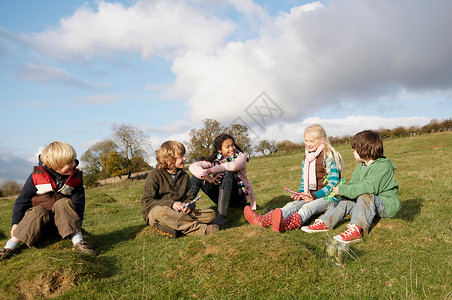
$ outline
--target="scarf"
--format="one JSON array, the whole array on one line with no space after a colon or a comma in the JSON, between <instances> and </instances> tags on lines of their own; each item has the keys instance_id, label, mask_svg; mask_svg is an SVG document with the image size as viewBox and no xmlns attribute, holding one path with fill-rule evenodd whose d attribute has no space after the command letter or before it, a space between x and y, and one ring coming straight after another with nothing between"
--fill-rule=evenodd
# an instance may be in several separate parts
<instances>
[{"instance_id":1,"label":"scarf","mask_svg":"<svg viewBox=\"0 0 452 300\"><path fill-rule=\"evenodd\" d=\"M212 161L213 166L214 166L235 160L238 156L240 151L236 151L234 155L231 157L225 157L219 153L217 153L216 158ZM242 179L241 179L239 174L237 173L239 172L234 172L234 175L238 185L238 191L240 196L244 196L248 195L248 193Z\"/></svg>"},{"instance_id":2,"label":"scarf","mask_svg":"<svg viewBox=\"0 0 452 300\"><path fill-rule=\"evenodd\" d=\"M317 187L316 172L316 159L319 155L324 149L324 144L321 144L317 149L315 152L308 152L308 150L305 150L305 159L303 171L304 191L304 192L309 193L311 189L312 190L316 191Z\"/></svg>"}]
</instances>

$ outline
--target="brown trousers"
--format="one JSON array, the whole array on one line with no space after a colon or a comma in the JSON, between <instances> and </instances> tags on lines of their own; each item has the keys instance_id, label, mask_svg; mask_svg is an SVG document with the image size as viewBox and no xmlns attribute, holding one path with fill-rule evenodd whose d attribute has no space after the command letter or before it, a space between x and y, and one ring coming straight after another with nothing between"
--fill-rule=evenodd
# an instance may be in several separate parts
<instances>
[{"instance_id":1,"label":"brown trousers","mask_svg":"<svg viewBox=\"0 0 452 300\"><path fill-rule=\"evenodd\" d=\"M149 224L158 223L164 225L181 232L186 235L191 235L196 236L205 235L207 224L211 223L214 220L216 215L214 210L208 209L195 210L188 214L177 212L169 207L165 206L155 206L149 213Z\"/></svg>"},{"instance_id":2,"label":"brown trousers","mask_svg":"<svg viewBox=\"0 0 452 300\"><path fill-rule=\"evenodd\" d=\"M68 236L81 231L81 220L76 211L73 202L68 198L62 198L55 203L50 211L41 206L36 206L27 210L23 218L19 223L14 233L14 237L15 237L30 247L37 242L46 226L51 224L52 220L62 238L66 238Z\"/></svg>"}]
</instances>

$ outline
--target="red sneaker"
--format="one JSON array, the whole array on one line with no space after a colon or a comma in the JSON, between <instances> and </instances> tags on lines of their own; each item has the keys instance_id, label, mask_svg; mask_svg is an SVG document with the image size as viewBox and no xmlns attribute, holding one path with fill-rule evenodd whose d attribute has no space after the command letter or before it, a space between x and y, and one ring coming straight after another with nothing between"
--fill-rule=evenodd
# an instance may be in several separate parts
<instances>
[{"instance_id":1,"label":"red sneaker","mask_svg":"<svg viewBox=\"0 0 452 300\"><path fill-rule=\"evenodd\" d=\"M312 225L300 227L302 228L300 229L306 232L309 233L319 232L328 231L329 229L321 219L316 219L314 224Z\"/></svg>"},{"instance_id":2,"label":"red sneaker","mask_svg":"<svg viewBox=\"0 0 452 300\"><path fill-rule=\"evenodd\" d=\"M363 235L362 234L362 229L358 226L354 224L349 224L347 225L348 229L346 231L339 235L334 236L334 239L342 243L347 244L353 243L362 240Z\"/></svg>"}]
</instances>

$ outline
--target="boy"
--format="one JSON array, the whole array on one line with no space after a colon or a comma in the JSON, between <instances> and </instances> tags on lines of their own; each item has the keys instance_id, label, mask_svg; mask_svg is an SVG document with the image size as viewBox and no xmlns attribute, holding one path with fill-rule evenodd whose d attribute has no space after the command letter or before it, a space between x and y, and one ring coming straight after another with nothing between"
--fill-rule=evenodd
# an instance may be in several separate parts
<instances>
[{"instance_id":1,"label":"boy","mask_svg":"<svg viewBox=\"0 0 452 300\"><path fill-rule=\"evenodd\" d=\"M356 242L362 240L363 232L367 232L375 215L383 218L385 217L392 218L397 214L401 207L398 195L398 185L395 180L394 175L395 166L383 154L383 146L382 139L379 133L367 130L356 134L353 139L351 145L354 150L354 157L356 161L360 163L353 172L352 177L347 185L343 185L333 188L335 194L350 199L340 201L336 207L329 208L324 215L319 218L313 225L302 227L302 230L308 233L326 231L333 227L345 216L351 214L351 220L348 226L348 230L339 235L333 236L336 240L346 244Z\"/></svg>"},{"instance_id":2,"label":"boy","mask_svg":"<svg viewBox=\"0 0 452 300\"><path fill-rule=\"evenodd\" d=\"M78 164L77 155L73 147L65 142L55 141L47 146L39 157L39 166L35 166L32 173L26 181L14 205L12 216L11 238L0 251L0 261L10 257L15 251L21 242L30 247L38 240L43 232L49 230L49 226L55 226L62 238L71 237L74 250L81 253L90 254L96 254L83 239L81 229L85 206L85 195L81 171L75 168Z\"/></svg>"},{"instance_id":3,"label":"boy","mask_svg":"<svg viewBox=\"0 0 452 300\"><path fill-rule=\"evenodd\" d=\"M185 163L185 148L180 142L174 141L167 141L160 146L156 153L156 158L158 163L157 168L152 170L149 174L146 180L141 201L142 205L142 216L148 225L152 224L155 231L164 236L174 238L181 234L197 236L210 234L219 230L219 226L214 224L210 224L215 218L215 213L213 209L195 210L195 203L188 205L186 204L192 200L191 193L191 187L189 175L183 170Z\"/></svg>"}]
</instances>

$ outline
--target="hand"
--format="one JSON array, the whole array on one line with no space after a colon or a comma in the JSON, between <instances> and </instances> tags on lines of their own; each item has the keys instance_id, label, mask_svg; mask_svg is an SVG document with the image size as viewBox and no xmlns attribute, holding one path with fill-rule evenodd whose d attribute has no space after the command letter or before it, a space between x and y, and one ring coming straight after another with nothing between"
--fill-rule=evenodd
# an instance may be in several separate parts
<instances>
[{"instance_id":1,"label":"hand","mask_svg":"<svg viewBox=\"0 0 452 300\"><path fill-rule=\"evenodd\" d=\"M178 212L188 213L190 212L190 208L189 207L185 207L185 204L181 202L177 201L172 204L172 209L173 209Z\"/></svg>"},{"instance_id":2,"label":"hand","mask_svg":"<svg viewBox=\"0 0 452 300\"><path fill-rule=\"evenodd\" d=\"M301 195L298 195L294 194L290 197L296 201L298 201L302 200L302 199Z\"/></svg>"},{"instance_id":3,"label":"hand","mask_svg":"<svg viewBox=\"0 0 452 300\"><path fill-rule=\"evenodd\" d=\"M314 200L311 194L310 193L306 193L305 192L301 193L301 195L302 200L304 200L306 202L310 202Z\"/></svg>"},{"instance_id":4,"label":"hand","mask_svg":"<svg viewBox=\"0 0 452 300\"><path fill-rule=\"evenodd\" d=\"M333 189L332 189L334 193L334 195L338 195L338 187L336 186L337 187L333 187Z\"/></svg>"},{"instance_id":5,"label":"hand","mask_svg":"<svg viewBox=\"0 0 452 300\"><path fill-rule=\"evenodd\" d=\"M14 235L14 233L17 228L18 224L14 224L12 227L11 232L11 237L15 236Z\"/></svg>"},{"instance_id":6,"label":"hand","mask_svg":"<svg viewBox=\"0 0 452 300\"><path fill-rule=\"evenodd\" d=\"M204 181L206 181L212 184L212 183L216 185L219 185L221 183L221 179L223 175L223 174L220 173L213 177L209 176L205 176L203 177Z\"/></svg>"}]
</instances>

